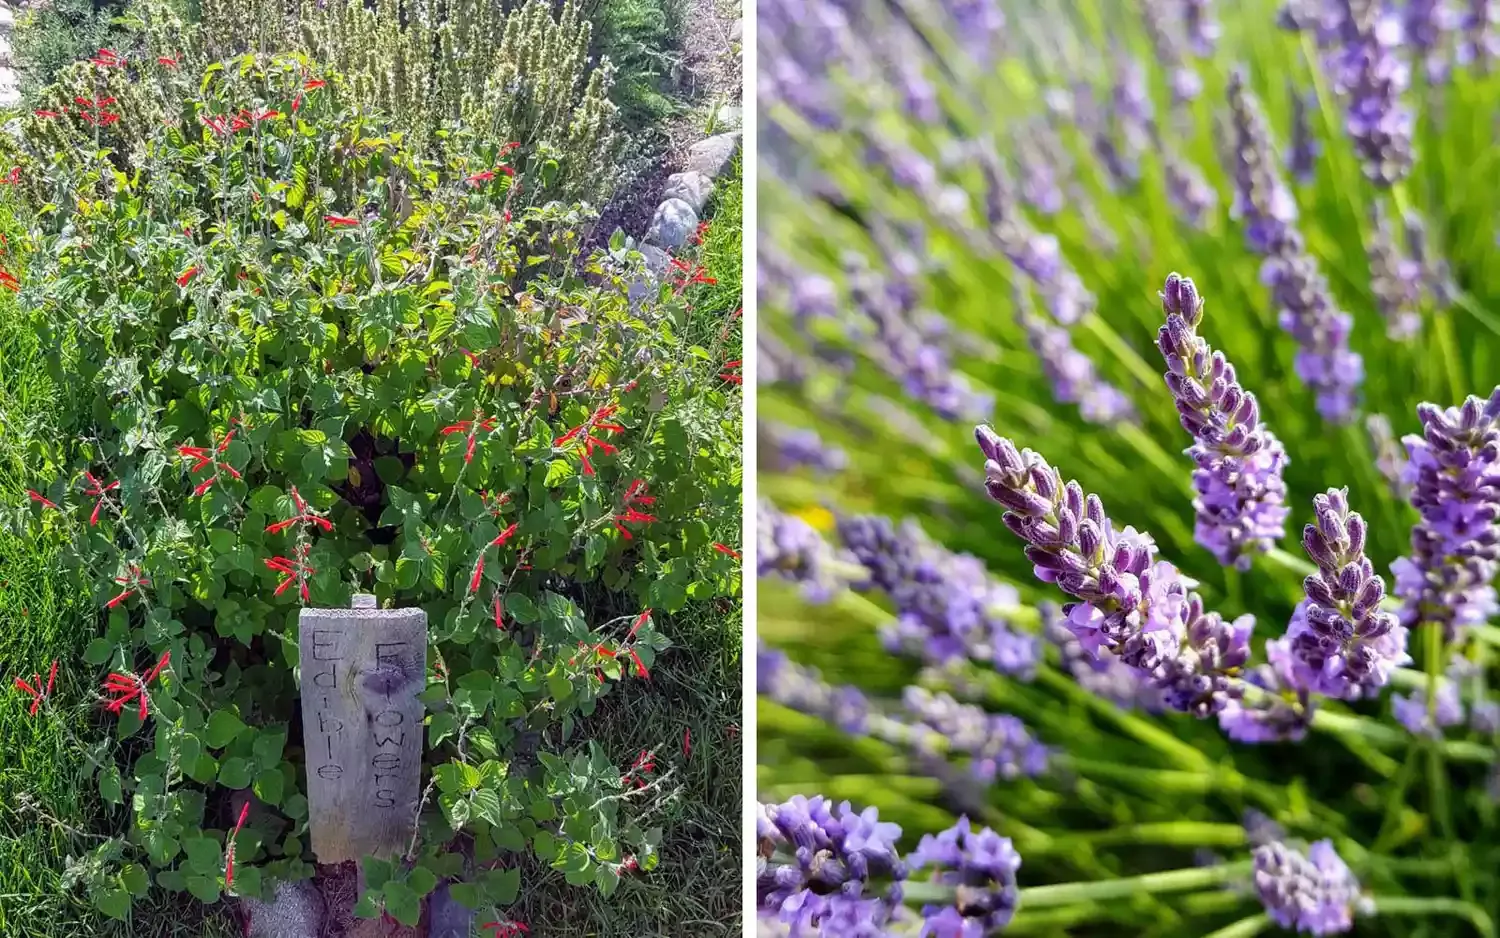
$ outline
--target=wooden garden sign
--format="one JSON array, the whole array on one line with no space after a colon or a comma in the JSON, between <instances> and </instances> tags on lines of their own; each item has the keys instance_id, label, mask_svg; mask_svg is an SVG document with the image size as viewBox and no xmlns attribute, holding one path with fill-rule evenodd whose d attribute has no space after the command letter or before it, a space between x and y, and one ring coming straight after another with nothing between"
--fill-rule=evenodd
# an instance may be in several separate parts
<instances>
[{"instance_id":1,"label":"wooden garden sign","mask_svg":"<svg viewBox=\"0 0 1500 938\"><path fill-rule=\"evenodd\" d=\"M301 609L299 621L301 693L312 848L320 864L361 859L367 855L390 856L406 851L418 805L423 739L423 704L417 699L424 686L426 647L426 614L420 609L378 609L374 596L355 595L351 609Z\"/></svg>"}]
</instances>

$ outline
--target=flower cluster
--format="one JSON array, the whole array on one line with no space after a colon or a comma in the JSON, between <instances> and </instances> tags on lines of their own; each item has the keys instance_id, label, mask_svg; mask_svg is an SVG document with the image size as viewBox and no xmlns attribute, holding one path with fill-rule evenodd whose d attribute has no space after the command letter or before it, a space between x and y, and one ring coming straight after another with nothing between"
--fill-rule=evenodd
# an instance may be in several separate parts
<instances>
[{"instance_id":1,"label":"flower cluster","mask_svg":"<svg viewBox=\"0 0 1500 938\"><path fill-rule=\"evenodd\" d=\"M783 472L805 467L819 474L832 475L843 470L848 460L843 450L825 444L816 430L791 426L769 420L760 420L756 429L761 438L761 457L769 468Z\"/></svg>"},{"instance_id":2,"label":"flower cluster","mask_svg":"<svg viewBox=\"0 0 1500 938\"><path fill-rule=\"evenodd\" d=\"M1284 534L1287 513L1286 488L1282 476L1288 459L1281 443L1260 421L1257 399L1238 382L1233 365L1196 333L1203 316L1204 302L1192 280L1173 274L1168 277L1161 295L1166 321L1158 332L1157 345L1167 364L1166 380L1183 427L1195 440L1187 452L1197 466L1193 474L1196 541L1211 551L1221 564L1247 570L1253 557L1271 548Z\"/></svg>"},{"instance_id":3,"label":"flower cluster","mask_svg":"<svg viewBox=\"0 0 1500 938\"><path fill-rule=\"evenodd\" d=\"M1381 186L1389 186L1407 177L1415 161L1413 150L1414 115L1400 100L1409 80L1408 67L1399 49L1402 39L1402 21L1380 0L1340 0L1330 3L1318 33L1324 52L1324 65L1334 90L1346 103L1346 128L1361 159L1366 177Z\"/></svg>"},{"instance_id":4,"label":"flower cluster","mask_svg":"<svg viewBox=\"0 0 1500 938\"><path fill-rule=\"evenodd\" d=\"M1004 611L1017 608L1020 599L1014 588L992 579L982 562L970 555L950 553L930 540L913 520L898 527L885 517L872 516L840 516L837 530L844 546L868 572L868 580L855 588L878 587L890 597L897 610L897 622L882 635L887 647L940 663L963 657L986 662L1002 673L1028 677L1039 661L1040 647L1035 638L1016 632L1004 618Z\"/></svg>"},{"instance_id":5,"label":"flower cluster","mask_svg":"<svg viewBox=\"0 0 1500 938\"><path fill-rule=\"evenodd\" d=\"M1151 683L1148 675L1123 663L1115 654L1103 648L1091 654L1068 627L1056 603L1044 602L1039 607L1045 637L1059 650L1062 668L1085 690L1126 710L1137 709L1148 712L1159 712L1163 707L1161 690Z\"/></svg>"},{"instance_id":6,"label":"flower cluster","mask_svg":"<svg viewBox=\"0 0 1500 938\"><path fill-rule=\"evenodd\" d=\"M1393 223L1380 200L1372 204L1371 231L1367 251L1370 266L1371 284L1377 308L1385 320L1387 336L1396 342L1412 338L1420 331L1422 322L1417 306L1421 298L1422 268L1419 262L1403 254L1397 243Z\"/></svg>"},{"instance_id":7,"label":"flower cluster","mask_svg":"<svg viewBox=\"0 0 1500 938\"><path fill-rule=\"evenodd\" d=\"M944 740L948 752L970 756L970 772L976 780L987 785L998 779L1010 780L1022 776L1036 776L1046 772L1049 754L1048 748L1038 742L1020 719L1008 714L994 714L972 705L960 703L948 694L930 692L916 685L904 688L902 701L908 715L918 726L930 730L933 737ZM923 744L920 736L916 744Z\"/></svg>"},{"instance_id":8,"label":"flower cluster","mask_svg":"<svg viewBox=\"0 0 1500 938\"><path fill-rule=\"evenodd\" d=\"M1267 912L1275 922L1285 928L1318 935L1337 934L1351 930L1354 910L1362 903L1358 881L1327 839L1312 844L1305 854L1279 841L1259 846L1253 852L1255 890Z\"/></svg>"},{"instance_id":9,"label":"flower cluster","mask_svg":"<svg viewBox=\"0 0 1500 938\"><path fill-rule=\"evenodd\" d=\"M1151 682L1162 690L1168 707L1201 716L1218 712L1243 689L1236 675L1249 658L1253 617L1245 616L1227 624L1218 614L1205 611L1200 597L1172 564L1158 560L1152 539L1128 527L1116 532L1097 495L1086 495L1075 480L1064 485L1058 472L1033 450L1018 450L1013 443L981 425L975 434L985 458L986 492L1007 509L1001 520L1027 545L1026 554L1038 579L1054 584L1078 600L1064 606L1067 626L1090 653L1111 648L1124 663L1147 673Z\"/></svg>"},{"instance_id":10,"label":"flower cluster","mask_svg":"<svg viewBox=\"0 0 1500 938\"><path fill-rule=\"evenodd\" d=\"M1417 408L1424 433L1405 437L1408 459L1404 480L1412 487L1411 502L1422 518L1411 532L1411 553L1392 564L1396 596L1403 600L1402 623L1410 629L1420 624L1441 625L1451 638L1458 629L1485 621L1500 608L1492 584L1500 567L1500 386L1486 400L1471 395L1458 407L1444 409L1429 403Z\"/></svg>"},{"instance_id":11,"label":"flower cluster","mask_svg":"<svg viewBox=\"0 0 1500 938\"><path fill-rule=\"evenodd\" d=\"M846 802L836 805L819 795L809 799L798 794L782 804L759 804L757 815L757 898L759 914L787 925L792 934L821 935L877 934L891 919L902 899L901 882L908 874L895 846L901 832L899 825L880 822L874 807L858 813ZM876 884L881 880L891 881L883 890Z\"/></svg>"},{"instance_id":12,"label":"flower cluster","mask_svg":"<svg viewBox=\"0 0 1500 938\"><path fill-rule=\"evenodd\" d=\"M775 576L800 584L805 597L814 602L825 602L850 583L850 576L862 574L853 557L832 547L810 524L800 518L780 512L770 502L762 500L758 507L756 528L758 551L756 556L759 577Z\"/></svg>"},{"instance_id":13,"label":"flower cluster","mask_svg":"<svg viewBox=\"0 0 1500 938\"><path fill-rule=\"evenodd\" d=\"M1093 361L1073 345L1071 334L1067 328L1047 321L1029 311L1029 298L1023 288L1016 291L1022 298L1017 317L1058 401L1078 405L1080 414L1086 421L1104 426L1111 426L1121 422L1136 422L1135 406L1125 394L1099 376Z\"/></svg>"},{"instance_id":14,"label":"flower cluster","mask_svg":"<svg viewBox=\"0 0 1500 938\"><path fill-rule=\"evenodd\" d=\"M1363 359L1348 348L1353 318L1338 309L1315 259L1306 251L1301 234L1296 227L1297 205L1277 170L1266 121L1240 72L1231 75L1228 91L1234 130L1234 176L1236 189L1233 215L1242 221L1248 246L1265 257L1260 278L1270 286L1279 309L1278 322L1300 345L1293 367L1299 379L1316 391L1318 411L1329 421L1343 422L1353 417L1355 392L1363 379Z\"/></svg>"},{"instance_id":15,"label":"flower cluster","mask_svg":"<svg viewBox=\"0 0 1500 938\"><path fill-rule=\"evenodd\" d=\"M1015 912L1020 897L1015 877L1021 865L1021 857L1010 840L987 827L975 831L966 817L961 817L953 827L936 834L925 835L909 858L912 871L928 868L936 870L930 881L955 888L955 902L943 905L928 904L923 906L924 934L939 936L987 935L1006 928Z\"/></svg>"},{"instance_id":16,"label":"flower cluster","mask_svg":"<svg viewBox=\"0 0 1500 938\"><path fill-rule=\"evenodd\" d=\"M1315 693L1351 700L1373 695L1388 682L1394 668L1407 662L1407 631L1392 614L1380 609L1385 597L1385 584L1364 552L1367 529L1362 517L1349 509L1346 490L1334 489L1314 497L1315 523L1305 526L1302 545L1319 570L1304 580L1306 598L1295 611L1287 632L1296 683Z\"/></svg>"}]
</instances>

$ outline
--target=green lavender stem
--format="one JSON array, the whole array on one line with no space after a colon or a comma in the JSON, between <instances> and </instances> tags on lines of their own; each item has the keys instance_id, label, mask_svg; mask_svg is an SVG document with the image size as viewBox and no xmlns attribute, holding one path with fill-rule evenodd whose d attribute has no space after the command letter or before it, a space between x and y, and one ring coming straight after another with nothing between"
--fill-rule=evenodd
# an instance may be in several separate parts
<instances>
[{"instance_id":1,"label":"green lavender stem","mask_svg":"<svg viewBox=\"0 0 1500 938\"><path fill-rule=\"evenodd\" d=\"M1250 938L1261 933L1272 925L1270 917L1264 913L1257 915L1251 916L1208 934L1205 938Z\"/></svg>"},{"instance_id":2,"label":"green lavender stem","mask_svg":"<svg viewBox=\"0 0 1500 938\"><path fill-rule=\"evenodd\" d=\"M1496 938L1495 928L1489 915L1475 904L1461 900L1441 897L1374 897L1372 901L1375 916L1420 916L1447 915L1462 918L1470 922L1478 933L1485 938Z\"/></svg>"},{"instance_id":3,"label":"green lavender stem","mask_svg":"<svg viewBox=\"0 0 1500 938\"><path fill-rule=\"evenodd\" d=\"M1156 895L1209 888L1245 878L1252 870L1251 860L1235 863L1087 882L1064 883L1022 888L1019 892L1019 907L1024 910L1047 909L1105 900L1132 897L1142 894ZM908 882L903 889L905 901L914 904L952 902L954 887L933 883Z\"/></svg>"}]
</instances>

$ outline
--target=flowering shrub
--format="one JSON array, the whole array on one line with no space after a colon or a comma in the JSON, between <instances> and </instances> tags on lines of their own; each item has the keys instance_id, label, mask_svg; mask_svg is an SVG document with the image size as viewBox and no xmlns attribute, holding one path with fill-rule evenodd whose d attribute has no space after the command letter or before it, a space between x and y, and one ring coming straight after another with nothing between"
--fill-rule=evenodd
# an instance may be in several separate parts
<instances>
[{"instance_id":1,"label":"flowering shrub","mask_svg":"<svg viewBox=\"0 0 1500 938\"><path fill-rule=\"evenodd\" d=\"M211 903L223 894L266 895L271 883L311 875L297 679L297 612L304 607L348 607L354 592L427 612L430 636L424 794L406 855L364 864L368 888L356 911L416 923L422 897L448 878L455 898L508 928L503 910L521 887L515 854L528 852L577 883L613 892L620 876L654 868L660 834L641 809L669 783L670 765L615 763L600 745L570 746L574 729L620 681L647 681L669 642L656 617L738 589L737 385L716 378L732 348L700 349L681 340L688 311L669 289L632 307L625 292L640 255L579 256L587 209L556 203L521 206L501 147L480 142L445 166L422 161L351 101L346 80L300 57L248 57L208 69L195 92L142 142L136 174L119 173L102 150L61 151L32 178L61 207L34 217L18 298L50 350L55 379L83 399L66 438L33 442L31 499L6 509L6 521L31 537L56 539L100 611L100 633L67 672L99 670L111 741L94 746L102 798L130 806L129 831L101 846L81 869L94 902L119 918L153 881ZM582 586L595 583L613 597L611 609L581 607ZM50 689L27 679L26 700L47 719Z\"/></svg>"},{"instance_id":2,"label":"flowering shrub","mask_svg":"<svg viewBox=\"0 0 1500 938\"><path fill-rule=\"evenodd\" d=\"M1493 4L1085 2L1043 12L1033 4L763 3L760 7L763 216L759 357L763 502L755 558L760 578L760 914L770 933L978 936L1009 929L1030 934L1246 936L1270 932L1495 935L1496 882L1474 871L1490 862L1500 785L1494 676L1500 539L1500 327L1493 201L1474 184L1492 145L1471 135L1500 97Z\"/></svg>"}]
</instances>

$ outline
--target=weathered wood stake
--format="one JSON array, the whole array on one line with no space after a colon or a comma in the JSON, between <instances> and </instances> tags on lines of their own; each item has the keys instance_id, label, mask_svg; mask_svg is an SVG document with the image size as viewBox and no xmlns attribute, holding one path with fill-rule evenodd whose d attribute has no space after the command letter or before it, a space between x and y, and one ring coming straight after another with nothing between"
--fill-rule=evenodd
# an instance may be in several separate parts
<instances>
[{"instance_id":1,"label":"weathered wood stake","mask_svg":"<svg viewBox=\"0 0 1500 938\"><path fill-rule=\"evenodd\" d=\"M351 609L302 609L299 619L299 651L307 780L313 852L320 863L336 863L369 855L394 856L407 849L418 800L423 742L423 704L416 698L424 686L426 647L426 614L420 609L379 610L374 596L355 595Z\"/></svg>"}]
</instances>

